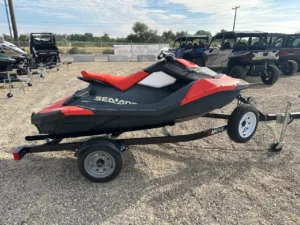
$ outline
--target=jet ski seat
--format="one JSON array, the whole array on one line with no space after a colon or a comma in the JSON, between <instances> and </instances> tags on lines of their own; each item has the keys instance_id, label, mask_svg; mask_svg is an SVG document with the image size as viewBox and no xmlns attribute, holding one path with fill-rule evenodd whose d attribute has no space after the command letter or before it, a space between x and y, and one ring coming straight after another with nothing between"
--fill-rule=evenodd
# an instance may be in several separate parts
<instances>
[{"instance_id":1,"label":"jet ski seat","mask_svg":"<svg viewBox=\"0 0 300 225\"><path fill-rule=\"evenodd\" d=\"M124 92L140 81L146 77L149 73L142 71L126 76L118 76L109 74L99 73L89 72L84 70L81 73L83 77L88 79L100 81L104 83L106 83Z\"/></svg>"}]
</instances>

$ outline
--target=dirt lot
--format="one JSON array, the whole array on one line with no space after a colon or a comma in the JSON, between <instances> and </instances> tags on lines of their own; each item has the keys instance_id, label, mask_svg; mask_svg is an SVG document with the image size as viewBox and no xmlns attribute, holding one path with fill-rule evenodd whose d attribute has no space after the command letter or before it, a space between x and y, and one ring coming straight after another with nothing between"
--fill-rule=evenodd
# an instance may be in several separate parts
<instances>
[{"instance_id":1,"label":"dirt lot","mask_svg":"<svg viewBox=\"0 0 300 225\"><path fill-rule=\"evenodd\" d=\"M37 134L36 128L30 124L30 114L87 85L76 79L82 69L94 71L108 72L124 75L145 67L149 63L103 63L72 64L69 70L63 68L58 72L50 72L44 80L35 79L32 87L25 87L26 93L16 87L12 99L6 99L7 89L0 88L1 126L0 151L0 224L248 224L300 224L300 151L299 136L300 122L295 121L287 130L286 145L283 152L275 154L266 150L280 129L273 123L266 124L261 123L254 138L245 145L236 144L230 141L226 134L221 134L202 140L187 143L132 147L125 154L125 168L119 177L110 183L98 184L89 182L80 175L76 166L76 160L70 152L31 154L18 162L12 160L11 147L26 144L23 136ZM284 111L285 102L299 95L300 75L291 77L282 77L274 87L268 87L259 83L259 78L250 79L256 83L243 94L254 97L258 107L268 113ZM169 129L171 133L184 134L222 123L223 122L200 118L196 120L179 124ZM121 137L161 135L161 129L125 134ZM229 113L235 106L235 102L221 110ZM300 110L299 106L293 110Z\"/></svg>"}]
</instances>

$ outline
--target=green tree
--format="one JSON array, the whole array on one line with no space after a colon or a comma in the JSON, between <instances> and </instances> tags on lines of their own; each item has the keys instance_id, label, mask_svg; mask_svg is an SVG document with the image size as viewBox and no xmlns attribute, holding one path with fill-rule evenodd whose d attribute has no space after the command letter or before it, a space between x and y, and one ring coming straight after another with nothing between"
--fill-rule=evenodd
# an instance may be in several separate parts
<instances>
[{"instance_id":1,"label":"green tree","mask_svg":"<svg viewBox=\"0 0 300 225\"><path fill-rule=\"evenodd\" d=\"M28 41L29 41L29 35L25 34L21 34L20 36L19 34L19 41L23 42Z\"/></svg>"},{"instance_id":2,"label":"green tree","mask_svg":"<svg viewBox=\"0 0 300 225\"><path fill-rule=\"evenodd\" d=\"M91 42L93 41L93 34L91 33L85 33L83 36L84 41Z\"/></svg>"},{"instance_id":3,"label":"green tree","mask_svg":"<svg viewBox=\"0 0 300 225\"><path fill-rule=\"evenodd\" d=\"M101 37L101 41L104 42L110 42L111 40L111 39L107 33L106 33Z\"/></svg>"},{"instance_id":4,"label":"green tree","mask_svg":"<svg viewBox=\"0 0 300 225\"><path fill-rule=\"evenodd\" d=\"M162 38L163 38L165 42L174 41L175 37L175 35L172 30L168 30L170 31L164 31L162 34Z\"/></svg>"},{"instance_id":5,"label":"green tree","mask_svg":"<svg viewBox=\"0 0 300 225\"><path fill-rule=\"evenodd\" d=\"M209 37L210 39L212 36L212 35L210 31L200 30L199 30L194 34L197 35L205 35Z\"/></svg>"},{"instance_id":6,"label":"green tree","mask_svg":"<svg viewBox=\"0 0 300 225\"><path fill-rule=\"evenodd\" d=\"M4 34L3 33L3 38L4 40L9 42L13 42L14 40L11 36Z\"/></svg>"},{"instance_id":7,"label":"green tree","mask_svg":"<svg viewBox=\"0 0 300 225\"><path fill-rule=\"evenodd\" d=\"M162 40L162 38L158 35L156 30L149 29L149 27L145 24L140 22L136 22L133 27L132 29L134 33L127 36L127 41L138 42L136 43L147 42L151 42L156 43Z\"/></svg>"},{"instance_id":8,"label":"green tree","mask_svg":"<svg viewBox=\"0 0 300 225\"><path fill-rule=\"evenodd\" d=\"M181 32L176 32L175 37L176 38L182 36L187 36L188 34L188 32L186 31L179 31Z\"/></svg>"}]
</instances>

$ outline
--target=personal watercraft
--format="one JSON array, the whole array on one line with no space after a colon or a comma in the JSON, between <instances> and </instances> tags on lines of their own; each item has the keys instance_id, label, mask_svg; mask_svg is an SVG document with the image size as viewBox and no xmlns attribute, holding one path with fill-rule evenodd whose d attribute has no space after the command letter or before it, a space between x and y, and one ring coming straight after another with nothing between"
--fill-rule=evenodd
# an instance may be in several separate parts
<instances>
[{"instance_id":1,"label":"personal watercraft","mask_svg":"<svg viewBox=\"0 0 300 225\"><path fill-rule=\"evenodd\" d=\"M88 87L75 93L71 96L59 101L52 105L45 108L38 113L33 113L31 119L32 123L38 128L39 133L55 136L67 136L71 137L83 135L96 134L119 133L165 126L174 124L177 122L194 118L198 116L202 116L211 111L223 107L231 102L239 95L240 91L247 88L249 84L239 79L232 78L223 74L218 74L205 67L201 67L191 62L181 59L176 59L172 53L164 51L160 56L162 60L148 67L143 70L129 76L116 76L109 74L105 74L82 71L82 76L77 78L90 84Z\"/></svg>"},{"instance_id":2,"label":"personal watercraft","mask_svg":"<svg viewBox=\"0 0 300 225\"><path fill-rule=\"evenodd\" d=\"M241 80L232 78L222 74L217 74L206 68L201 68L190 62L180 59L175 59L173 54L169 52L161 52L158 58L163 60L132 75L124 77L119 77L108 74L100 74L83 71L79 79L89 83L88 87L77 92L73 95L50 106L37 113L32 115L32 123L36 125L41 135L25 136L26 141L46 140L46 143L38 145L27 145L13 148L13 156L15 160L21 160L26 154L42 152L55 152L68 150L74 152L77 159L77 166L82 175L93 182L105 182L114 179L121 171L124 164L123 152L130 146L167 143L186 142L209 137L227 131L229 137L233 142L244 143L250 140L255 133L259 121L276 121L283 124L279 140L271 145L271 150L278 152L283 148L286 127L295 119L300 119L300 112L290 113L292 103L288 103L285 113L275 114L265 114L251 105L251 98L246 98L240 95L240 91L248 87L248 83ZM228 120L226 124L190 134L178 135L170 135L166 127L180 121L190 119L197 116L204 116L208 118ZM127 131L146 129L156 127L164 127L164 136L132 138L115 138L113 133L121 133ZM235 97L238 101L238 105L231 114L218 114L209 111L222 107L231 102ZM73 137L90 136L97 135L79 141L62 143L64 138ZM111 134L103 136L97 134Z\"/></svg>"},{"instance_id":3,"label":"personal watercraft","mask_svg":"<svg viewBox=\"0 0 300 225\"><path fill-rule=\"evenodd\" d=\"M24 75L28 73L27 72L26 68L30 66L32 62L31 56L28 54L26 52L15 45L9 42L2 40L0 40L0 53L4 54L9 57L13 58L15 61L15 63L10 66L10 69L17 69L17 73L20 75ZM0 69L1 71L1 67Z\"/></svg>"},{"instance_id":4,"label":"personal watercraft","mask_svg":"<svg viewBox=\"0 0 300 225\"><path fill-rule=\"evenodd\" d=\"M7 71L5 70L9 69L9 67L16 63L16 60L15 59L8 56L4 54L0 53L0 71Z\"/></svg>"}]
</instances>

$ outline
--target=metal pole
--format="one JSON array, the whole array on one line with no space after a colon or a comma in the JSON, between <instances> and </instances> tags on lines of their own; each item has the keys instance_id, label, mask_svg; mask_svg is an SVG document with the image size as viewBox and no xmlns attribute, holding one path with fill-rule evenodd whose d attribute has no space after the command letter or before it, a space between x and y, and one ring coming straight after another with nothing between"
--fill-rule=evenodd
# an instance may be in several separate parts
<instances>
[{"instance_id":1,"label":"metal pole","mask_svg":"<svg viewBox=\"0 0 300 225\"><path fill-rule=\"evenodd\" d=\"M234 22L233 27L233 31L235 31L235 25L236 21L237 9L241 7L239 6L236 7L231 9L234 10L235 10Z\"/></svg>"},{"instance_id":2,"label":"metal pole","mask_svg":"<svg viewBox=\"0 0 300 225\"><path fill-rule=\"evenodd\" d=\"M132 44L132 40L131 42L131 57L133 57L133 53Z\"/></svg>"},{"instance_id":3,"label":"metal pole","mask_svg":"<svg viewBox=\"0 0 300 225\"><path fill-rule=\"evenodd\" d=\"M12 38L11 24L10 23L9 15L7 7L7 3L6 0L4 0L5 7L7 19L9 30L11 38Z\"/></svg>"},{"instance_id":4,"label":"metal pole","mask_svg":"<svg viewBox=\"0 0 300 225\"><path fill-rule=\"evenodd\" d=\"M12 0L8 0L8 2L10 13L12 25L14 35L14 39L17 45L20 46L19 41L17 28L15 16L14 12L14 8Z\"/></svg>"},{"instance_id":5,"label":"metal pole","mask_svg":"<svg viewBox=\"0 0 300 225\"><path fill-rule=\"evenodd\" d=\"M280 137L279 142L279 143L283 143L286 130L290 116L290 113L289 112L292 105L292 103L290 102L288 102L285 113L284 121Z\"/></svg>"}]
</instances>

